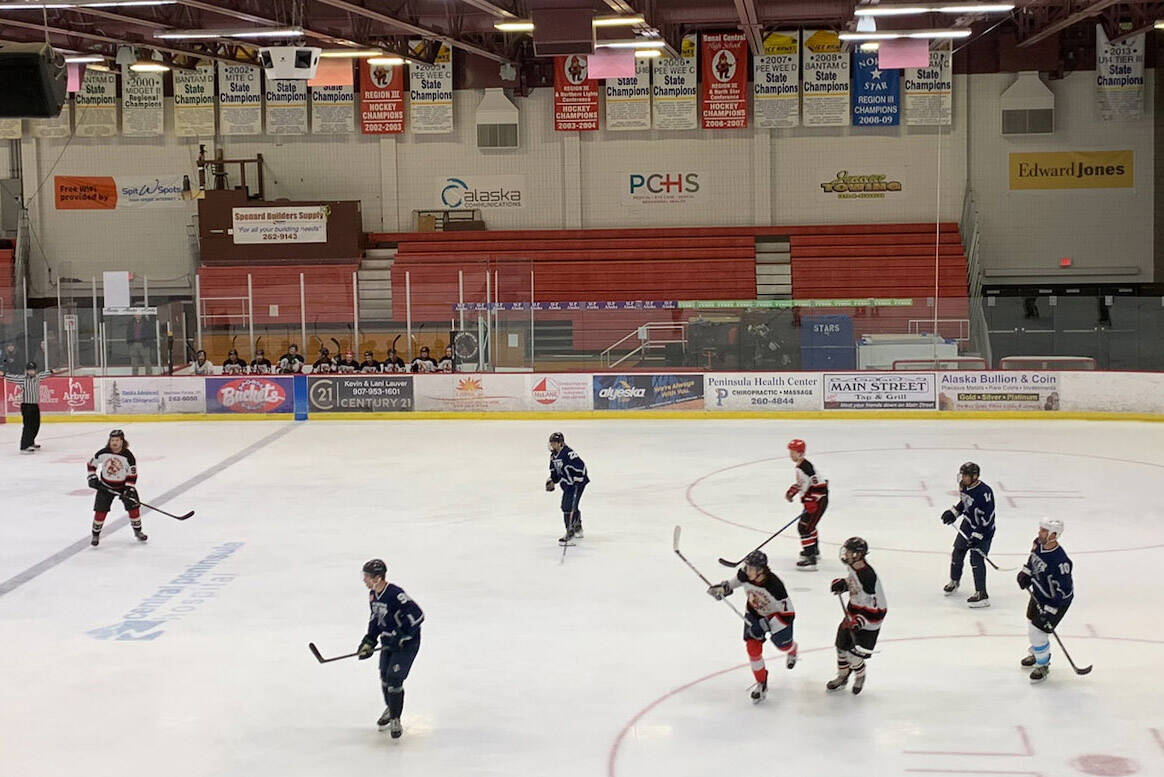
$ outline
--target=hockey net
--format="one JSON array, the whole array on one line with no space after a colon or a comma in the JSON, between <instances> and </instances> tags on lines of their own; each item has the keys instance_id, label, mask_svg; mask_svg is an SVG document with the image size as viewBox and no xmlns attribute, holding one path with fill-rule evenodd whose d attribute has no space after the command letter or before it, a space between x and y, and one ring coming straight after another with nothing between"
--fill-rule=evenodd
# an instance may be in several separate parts
<instances>
[{"instance_id":1,"label":"hockey net","mask_svg":"<svg viewBox=\"0 0 1164 777\"><path fill-rule=\"evenodd\" d=\"M896 371L969 370L984 370L989 368L984 358L977 357L953 357L949 358L927 359L905 359L895 360L892 364L892 369Z\"/></svg>"},{"instance_id":2,"label":"hockey net","mask_svg":"<svg viewBox=\"0 0 1164 777\"><path fill-rule=\"evenodd\" d=\"M1009 356L999 360L998 369L1006 370L1097 370L1097 364L1095 359L1088 357L1054 356Z\"/></svg>"}]
</instances>

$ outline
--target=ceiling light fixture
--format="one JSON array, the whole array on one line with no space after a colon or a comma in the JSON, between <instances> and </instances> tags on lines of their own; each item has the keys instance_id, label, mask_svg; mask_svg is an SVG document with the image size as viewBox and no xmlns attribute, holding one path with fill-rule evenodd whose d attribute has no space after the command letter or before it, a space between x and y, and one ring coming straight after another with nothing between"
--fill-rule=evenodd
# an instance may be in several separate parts
<instances>
[{"instance_id":1,"label":"ceiling light fixture","mask_svg":"<svg viewBox=\"0 0 1164 777\"><path fill-rule=\"evenodd\" d=\"M80 55L78 56L69 56L65 57L65 62L69 64L88 64L104 62L105 58L98 55Z\"/></svg>"},{"instance_id":2,"label":"ceiling light fixture","mask_svg":"<svg viewBox=\"0 0 1164 777\"><path fill-rule=\"evenodd\" d=\"M875 41L868 41L860 44L859 49L864 52L870 52L879 50L880 44Z\"/></svg>"},{"instance_id":3,"label":"ceiling light fixture","mask_svg":"<svg viewBox=\"0 0 1164 777\"><path fill-rule=\"evenodd\" d=\"M500 31L507 32L530 32L534 30L534 25L532 21L526 20L516 20L514 21L504 21L495 23L494 28Z\"/></svg>"},{"instance_id":4,"label":"ceiling light fixture","mask_svg":"<svg viewBox=\"0 0 1164 777\"><path fill-rule=\"evenodd\" d=\"M637 58L653 58L662 56L662 51L658 49L639 49L634 52L634 56Z\"/></svg>"},{"instance_id":5,"label":"ceiling light fixture","mask_svg":"<svg viewBox=\"0 0 1164 777\"><path fill-rule=\"evenodd\" d=\"M633 26L645 23L645 18L641 15L633 15L629 16L604 16L594 17L592 23L593 27L606 27Z\"/></svg>"},{"instance_id":6,"label":"ceiling light fixture","mask_svg":"<svg viewBox=\"0 0 1164 777\"><path fill-rule=\"evenodd\" d=\"M1016 7L1013 3L941 3L929 5L880 5L859 7L853 12L857 16L889 16L912 15L931 13L960 14L995 13L1003 13L1011 11Z\"/></svg>"},{"instance_id":7,"label":"ceiling light fixture","mask_svg":"<svg viewBox=\"0 0 1164 777\"><path fill-rule=\"evenodd\" d=\"M320 53L321 58L368 58L379 57L384 54L381 50L375 49L335 49L333 50L325 50Z\"/></svg>"},{"instance_id":8,"label":"ceiling light fixture","mask_svg":"<svg viewBox=\"0 0 1164 777\"><path fill-rule=\"evenodd\" d=\"M852 42L889 40L905 38L916 39L953 39L969 37L971 33L970 28L960 28L956 29L944 29L864 32L843 32L839 34L840 40Z\"/></svg>"},{"instance_id":9,"label":"ceiling light fixture","mask_svg":"<svg viewBox=\"0 0 1164 777\"><path fill-rule=\"evenodd\" d=\"M232 28L173 30L160 31L153 34L154 39L173 40L227 38L284 38L301 37L304 33L300 27L276 27L274 28Z\"/></svg>"},{"instance_id":10,"label":"ceiling light fixture","mask_svg":"<svg viewBox=\"0 0 1164 777\"><path fill-rule=\"evenodd\" d=\"M395 56L378 56L370 58L367 60L370 65L379 65L394 66L403 65L405 61L403 58Z\"/></svg>"},{"instance_id":11,"label":"ceiling light fixture","mask_svg":"<svg viewBox=\"0 0 1164 777\"><path fill-rule=\"evenodd\" d=\"M170 67L163 62L152 60L140 60L128 66L130 70L136 72L165 72L170 70Z\"/></svg>"},{"instance_id":12,"label":"ceiling light fixture","mask_svg":"<svg viewBox=\"0 0 1164 777\"><path fill-rule=\"evenodd\" d=\"M51 10L83 7L88 8L151 6L174 4L179 0L96 0L92 1L82 0L75 0L71 2L30 2L0 3L0 11L7 10L36 10L47 9Z\"/></svg>"},{"instance_id":13,"label":"ceiling light fixture","mask_svg":"<svg viewBox=\"0 0 1164 777\"><path fill-rule=\"evenodd\" d=\"M642 39L619 40L607 41L598 41L595 46L603 48L661 49L666 47L666 42L662 40L642 38Z\"/></svg>"}]
</instances>

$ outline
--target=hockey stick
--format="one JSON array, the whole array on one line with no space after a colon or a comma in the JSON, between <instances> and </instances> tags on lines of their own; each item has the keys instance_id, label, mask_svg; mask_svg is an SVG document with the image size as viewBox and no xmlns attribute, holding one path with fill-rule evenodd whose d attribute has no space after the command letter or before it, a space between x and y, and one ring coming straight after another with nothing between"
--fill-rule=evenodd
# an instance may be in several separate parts
<instances>
[{"instance_id":1,"label":"hockey stick","mask_svg":"<svg viewBox=\"0 0 1164 777\"><path fill-rule=\"evenodd\" d=\"M778 536L791 525L799 520L799 515L790 521L754 549L758 551ZM736 567L743 563L744 559L733 562L723 558L719 558L718 561L721 565L728 567Z\"/></svg>"},{"instance_id":2,"label":"hockey stick","mask_svg":"<svg viewBox=\"0 0 1164 777\"><path fill-rule=\"evenodd\" d=\"M140 506L162 514L180 521L186 520L194 515L195 511L192 510L182 515L175 515L159 508L139 501Z\"/></svg>"},{"instance_id":3,"label":"hockey stick","mask_svg":"<svg viewBox=\"0 0 1164 777\"><path fill-rule=\"evenodd\" d=\"M570 526L567 531L568 536L573 532L576 522L575 516L577 508L577 503L580 497L576 492L570 514ZM562 554L559 565L564 564L567 548L571 546L568 538L567 541L562 543Z\"/></svg>"},{"instance_id":4,"label":"hockey stick","mask_svg":"<svg viewBox=\"0 0 1164 777\"><path fill-rule=\"evenodd\" d=\"M676 555L710 588L713 584L684 556L679 547L681 530L681 526L676 524L673 535L673 550ZM720 599L740 618L746 620L736 607L726 599Z\"/></svg>"},{"instance_id":5,"label":"hockey stick","mask_svg":"<svg viewBox=\"0 0 1164 777\"><path fill-rule=\"evenodd\" d=\"M1056 631L1052 630L1051 632L1067 660L1077 675L1086 675L1092 671L1093 666L1091 665L1081 668L1076 665L1069 654Z\"/></svg>"},{"instance_id":6,"label":"hockey stick","mask_svg":"<svg viewBox=\"0 0 1164 777\"><path fill-rule=\"evenodd\" d=\"M328 658L323 657L314 643L309 643L308 648L313 655L321 664L353 657L359 655L359 651ZM372 652L378 652L384 649L384 646L377 646Z\"/></svg>"},{"instance_id":7,"label":"hockey stick","mask_svg":"<svg viewBox=\"0 0 1164 777\"><path fill-rule=\"evenodd\" d=\"M1009 572L1021 570L1021 566L1011 568L1010 567L1006 568L999 567L989 556L978 548L976 547L970 549L975 551L992 567L997 571L1004 572Z\"/></svg>"}]
</instances>

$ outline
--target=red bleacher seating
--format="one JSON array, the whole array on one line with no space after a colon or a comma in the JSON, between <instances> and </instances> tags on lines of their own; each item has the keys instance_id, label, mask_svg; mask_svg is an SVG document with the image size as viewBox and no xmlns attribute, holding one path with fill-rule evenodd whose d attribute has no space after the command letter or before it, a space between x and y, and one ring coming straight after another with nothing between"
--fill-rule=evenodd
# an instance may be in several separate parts
<instances>
[{"instance_id":1,"label":"red bleacher seating","mask_svg":"<svg viewBox=\"0 0 1164 777\"><path fill-rule=\"evenodd\" d=\"M11 324L14 319L13 305L14 301L14 264L15 250L11 240L0 240L0 324Z\"/></svg>"},{"instance_id":2,"label":"red bleacher seating","mask_svg":"<svg viewBox=\"0 0 1164 777\"><path fill-rule=\"evenodd\" d=\"M254 299L254 324L287 324L298 326L300 322L300 273L304 276L306 291L306 313L308 322L341 322L353 320L353 292L352 277L359 265L344 265L237 266L200 267L198 272L204 315L210 316L209 323L217 325L245 326L245 301L224 298L246 297L248 285L247 277L250 273ZM271 315L272 305L277 306L277 315Z\"/></svg>"}]
</instances>

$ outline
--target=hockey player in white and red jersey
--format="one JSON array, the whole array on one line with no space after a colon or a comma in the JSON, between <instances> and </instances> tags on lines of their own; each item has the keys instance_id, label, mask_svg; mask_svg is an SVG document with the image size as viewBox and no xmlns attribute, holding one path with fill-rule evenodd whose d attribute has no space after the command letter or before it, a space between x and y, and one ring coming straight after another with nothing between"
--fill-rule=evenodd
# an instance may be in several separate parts
<instances>
[{"instance_id":1,"label":"hockey player in white and red jersey","mask_svg":"<svg viewBox=\"0 0 1164 777\"><path fill-rule=\"evenodd\" d=\"M795 466L796 481L786 490L785 499L790 502L799 496L803 507L797 526L802 546L797 568L806 571L815 570L819 556L819 547L817 527L828 506L828 482L805 456L806 444L802 439L793 439L788 444L789 455Z\"/></svg>"},{"instance_id":2,"label":"hockey player in white and red jersey","mask_svg":"<svg viewBox=\"0 0 1164 777\"><path fill-rule=\"evenodd\" d=\"M768 675L762 653L765 639L769 635L772 642L786 657L786 667L791 670L797 662L797 644L793 638L794 608L783 582L769 567L766 554L756 549L745 557L744 564L737 572L735 577L709 587L708 593L718 600L730 595L735 589L742 586L746 591L747 603L743 637L756 683L749 690L753 703L758 703L766 697Z\"/></svg>"},{"instance_id":3,"label":"hockey player in white and red jersey","mask_svg":"<svg viewBox=\"0 0 1164 777\"><path fill-rule=\"evenodd\" d=\"M130 450L124 434L119 428L110 432L107 445L95 454L88 464L88 485L96 491L92 529L91 546L98 545L104 522L115 498L120 498L129 515L135 538L142 543L149 539L142 531L140 512L140 502L136 489L137 476L136 459Z\"/></svg>"},{"instance_id":4,"label":"hockey player in white and red jersey","mask_svg":"<svg viewBox=\"0 0 1164 777\"><path fill-rule=\"evenodd\" d=\"M865 663L872 655L887 608L886 598L879 577L866 560L868 549L866 541L859 537L851 537L841 546L840 559L849 569L848 578L837 578L832 581L830 590L838 595L848 592L849 600L845 607L846 615L838 628L835 643L837 658L838 676L825 685L830 692L847 685L850 674L854 674L853 695L862 691L865 680Z\"/></svg>"}]
</instances>

